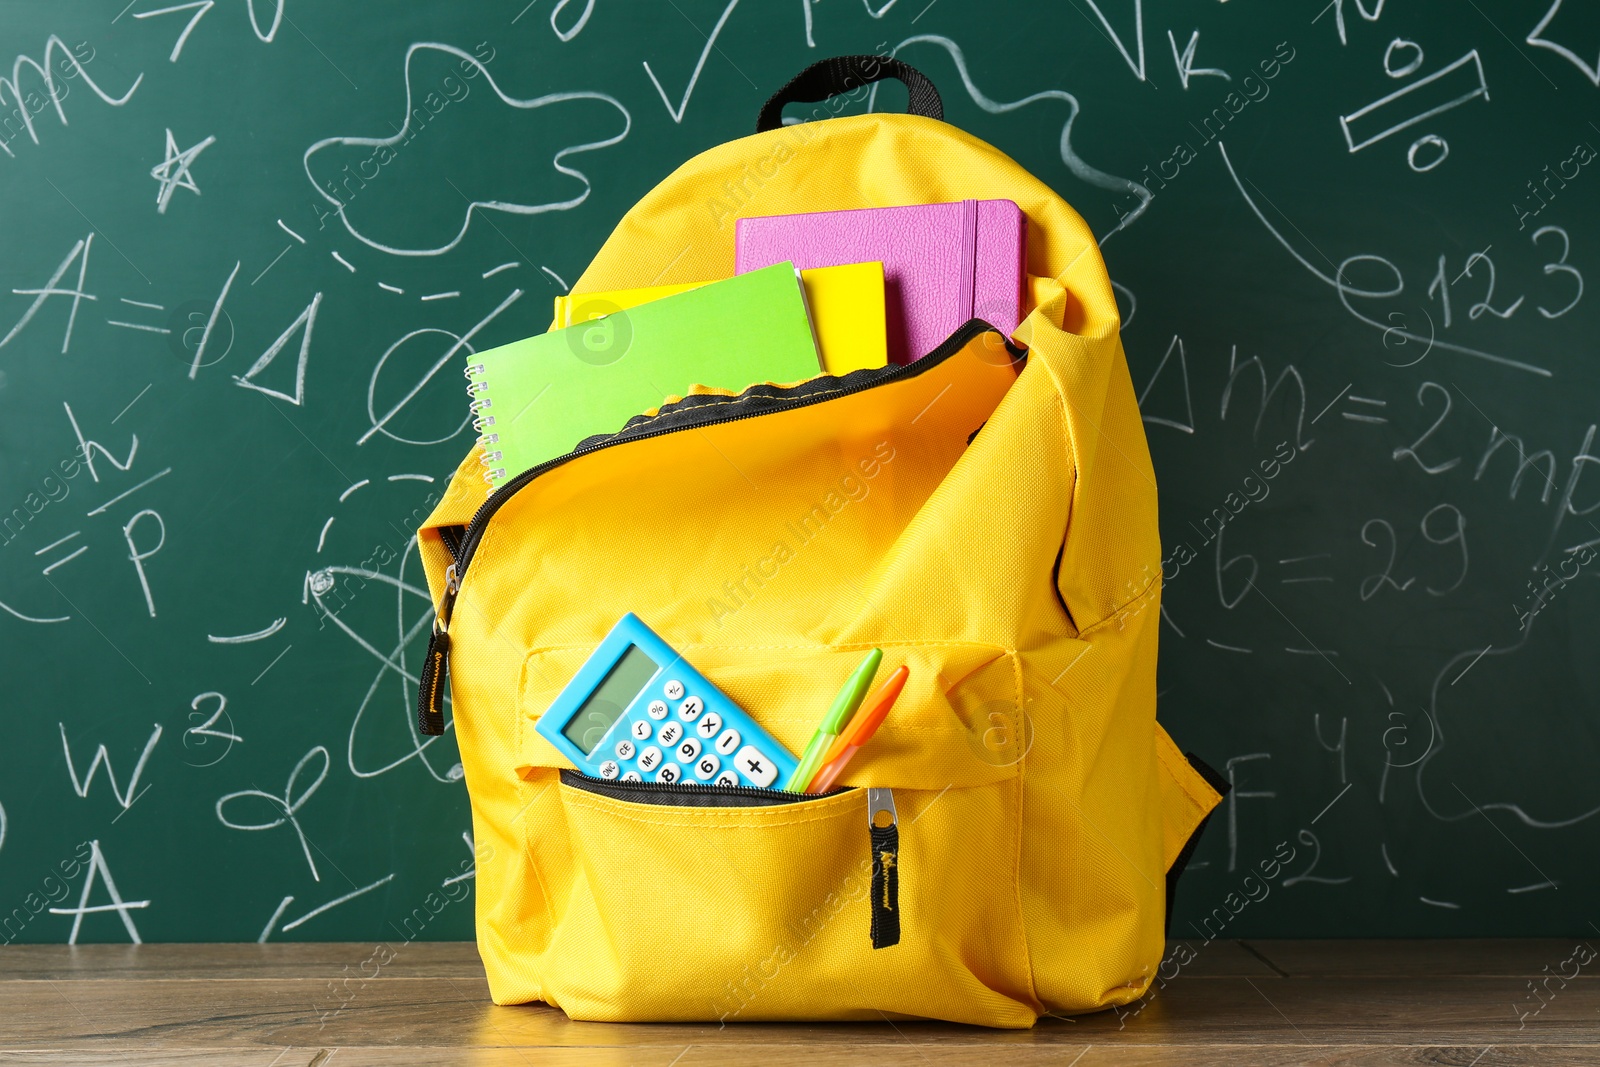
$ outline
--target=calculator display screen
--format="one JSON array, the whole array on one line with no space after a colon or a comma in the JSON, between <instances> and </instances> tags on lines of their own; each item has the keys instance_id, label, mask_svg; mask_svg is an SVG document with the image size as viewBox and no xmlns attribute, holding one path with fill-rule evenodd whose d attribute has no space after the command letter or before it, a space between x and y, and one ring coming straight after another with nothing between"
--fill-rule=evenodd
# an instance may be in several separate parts
<instances>
[{"instance_id":1,"label":"calculator display screen","mask_svg":"<svg viewBox=\"0 0 1600 1067\"><path fill-rule=\"evenodd\" d=\"M561 732L587 756L593 752L610 728L659 670L658 664L636 646L630 646Z\"/></svg>"}]
</instances>

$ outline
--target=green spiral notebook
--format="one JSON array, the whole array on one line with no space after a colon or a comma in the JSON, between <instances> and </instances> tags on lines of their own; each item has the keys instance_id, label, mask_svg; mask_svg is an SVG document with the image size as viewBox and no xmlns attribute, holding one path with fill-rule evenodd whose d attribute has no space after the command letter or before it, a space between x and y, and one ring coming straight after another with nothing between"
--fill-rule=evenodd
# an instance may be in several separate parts
<instances>
[{"instance_id":1,"label":"green spiral notebook","mask_svg":"<svg viewBox=\"0 0 1600 1067\"><path fill-rule=\"evenodd\" d=\"M793 382L817 376L822 367L797 270L789 263L781 263L470 356L467 369L472 414L484 448L485 479L492 488L527 469L568 452L588 436L620 430L627 420L698 384L737 392L762 381Z\"/></svg>"}]
</instances>

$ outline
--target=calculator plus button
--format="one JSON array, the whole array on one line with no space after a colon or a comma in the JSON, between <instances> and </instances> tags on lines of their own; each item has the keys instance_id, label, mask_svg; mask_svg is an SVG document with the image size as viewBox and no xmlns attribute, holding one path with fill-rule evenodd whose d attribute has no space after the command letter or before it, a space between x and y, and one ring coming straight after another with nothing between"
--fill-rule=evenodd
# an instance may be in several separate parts
<instances>
[{"instance_id":1,"label":"calculator plus button","mask_svg":"<svg viewBox=\"0 0 1600 1067\"><path fill-rule=\"evenodd\" d=\"M655 779L658 783L670 784L675 783L682 775L682 768L676 764L668 762L663 764Z\"/></svg>"},{"instance_id":2,"label":"calculator plus button","mask_svg":"<svg viewBox=\"0 0 1600 1067\"><path fill-rule=\"evenodd\" d=\"M669 711L668 706L663 700L652 700L647 707L647 713L651 718L659 720L666 717Z\"/></svg>"},{"instance_id":3,"label":"calculator plus button","mask_svg":"<svg viewBox=\"0 0 1600 1067\"><path fill-rule=\"evenodd\" d=\"M632 741L622 740L617 743L615 747L615 754L621 760L629 760L635 755L636 749Z\"/></svg>"},{"instance_id":4,"label":"calculator plus button","mask_svg":"<svg viewBox=\"0 0 1600 1067\"><path fill-rule=\"evenodd\" d=\"M668 722L661 727L658 738L665 745L675 745L683 735L684 731L682 726L675 722Z\"/></svg>"},{"instance_id":5,"label":"calculator plus button","mask_svg":"<svg viewBox=\"0 0 1600 1067\"><path fill-rule=\"evenodd\" d=\"M645 720L634 720L631 730L633 737L640 741L645 741L651 738L653 730L651 723Z\"/></svg>"},{"instance_id":6,"label":"calculator plus button","mask_svg":"<svg viewBox=\"0 0 1600 1067\"><path fill-rule=\"evenodd\" d=\"M704 701L699 696L689 696L679 706L677 712L679 718L684 721L691 722L697 719L704 709Z\"/></svg>"},{"instance_id":7,"label":"calculator plus button","mask_svg":"<svg viewBox=\"0 0 1600 1067\"><path fill-rule=\"evenodd\" d=\"M609 779L614 779L618 776L620 768L616 761L610 760L606 760L600 766L600 774L602 778Z\"/></svg>"},{"instance_id":8,"label":"calculator plus button","mask_svg":"<svg viewBox=\"0 0 1600 1067\"><path fill-rule=\"evenodd\" d=\"M731 728L724 731L718 738L715 746L716 752L720 755L726 756L734 752L739 746L741 742L741 734L736 730Z\"/></svg>"},{"instance_id":9,"label":"calculator plus button","mask_svg":"<svg viewBox=\"0 0 1600 1067\"><path fill-rule=\"evenodd\" d=\"M718 771L720 767L720 761L716 756L708 754L699 759L694 765L695 777L703 781L711 779ZM733 784L737 784L736 779Z\"/></svg>"},{"instance_id":10,"label":"calculator plus button","mask_svg":"<svg viewBox=\"0 0 1600 1067\"><path fill-rule=\"evenodd\" d=\"M678 746L675 752L678 761L687 764L693 762L701 753L701 743L698 738L690 737L684 740Z\"/></svg>"},{"instance_id":11,"label":"calculator plus button","mask_svg":"<svg viewBox=\"0 0 1600 1067\"><path fill-rule=\"evenodd\" d=\"M742 783L737 774L731 769L724 770L716 777L715 784L721 786L740 786Z\"/></svg>"},{"instance_id":12,"label":"calculator plus button","mask_svg":"<svg viewBox=\"0 0 1600 1067\"><path fill-rule=\"evenodd\" d=\"M677 700L683 697L685 690L682 682L674 679L666 682L663 688L664 695L670 700Z\"/></svg>"},{"instance_id":13,"label":"calculator plus button","mask_svg":"<svg viewBox=\"0 0 1600 1067\"><path fill-rule=\"evenodd\" d=\"M721 729L723 724L721 717L716 712L710 712L700 718L696 725L696 732L700 737L709 741L716 736Z\"/></svg>"},{"instance_id":14,"label":"calculator plus button","mask_svg":"<svg viewBox=\"0 0 1600 1067\"><path fill-rule=\"evenodd\" d=\"M641 782L642 778L638 771L630 770L621 775L620 781L633 782Z\"/></svg>"},{"instance_id":15,"label":"calculator plus button","mask_svg":"<svg viewBox=\"0 0 1600 1067\"><path fill-rule=\"evenodd\" d=\"M644 771L654 771L662 762L662 754L660 749L654 746L649 746L642 750L637 761L639 768Z\"/></svg>"},{"instance_id":16,"label":"calculator plus button","mask_svg":"<svg viewBox=\"0 0 1600 1067\"><path fill-rule=\"evenodd\" d=\"M751 746L747 745L739 750L735 759L735 764L740 773L757 785L763 787L769 786L776 780L777 768L766 755Z\"/></svg>"}]
</instances>

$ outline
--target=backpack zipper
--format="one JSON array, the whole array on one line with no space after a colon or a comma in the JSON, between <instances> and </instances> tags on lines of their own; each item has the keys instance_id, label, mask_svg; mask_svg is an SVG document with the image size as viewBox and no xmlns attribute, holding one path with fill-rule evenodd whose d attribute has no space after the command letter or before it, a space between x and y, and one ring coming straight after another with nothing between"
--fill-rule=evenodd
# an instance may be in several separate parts
<instances>
[{"instance_id":1,"label":"backpack zipper","mask_svg":"<svg viewBox=\"0 0 1600 1067\"><path fill-rule=\"evenodd\" d=\"M835 378L842 386L808 395L799 392L818 378L771 396L749 391L740 395L753 400L780 400L791 394L794 401L784 406L661 425L633 433L625 429L535 466L519 474L498 488L478 507L456 544L440 611L436 616L425 659L426 668L431 668L431 685L419 686L418 729L424 735L438 736L444 732L443 700L449 655L448 628L461 584L488 523L503 504L538 477L577 458L617 445L809 406L864 391L894 381L914 377L938 365L961 350L973 338L984 332L1000 332L976 317L963 324L933 351L913 362ZM1025 352L1002 335L1003 342L1015 360L1025 358ZM652 416L651 422L694 410L692 406ZM860 374L860 381L848 380Z\"/></svg>"},{"instance_id":2,"label":"backpack zipper","mask_svg":"<svg viewBox=\"0 0 1600 1067\"><path fill-rule=\"evenodd\" d=\"M670 803L668 799L698 798L680 806L713 807L763 807L780 806L825 798L851 791L857 787L838 787L819 794L791 793L783 790L745 786L720 786L706 783L686 782L671 783L622 781L599 778L576 771L561 769L560 782L568 787L622 801L662 804ZM717 803L725 798L731 803Z\"/></svg>"},{"instance_id":3,"label":"backpack zipper","mask_svg":"<svg viewBox=\"0 0 1600 1067\"><path fill-rule=\"evenodd\" d=\"M869 837L871 852L871 875L870 938L874 950L899 944L901 932L898 904L901 863L897 813L891 790L887 788L867 788Z\"/></svg>"}]
</instances>

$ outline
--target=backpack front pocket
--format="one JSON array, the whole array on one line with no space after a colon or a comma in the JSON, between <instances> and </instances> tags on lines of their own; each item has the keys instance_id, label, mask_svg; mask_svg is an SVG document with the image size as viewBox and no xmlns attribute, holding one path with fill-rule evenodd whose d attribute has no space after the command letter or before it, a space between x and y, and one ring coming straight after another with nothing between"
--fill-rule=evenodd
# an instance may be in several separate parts
<instances>
[{"instance_id":1,"label":"backpack front pocket","mask_svg":"<svg viewBox=\"0 0 1600 1067\"><path fill-rule=\"evenodd\" d=\"M577 774L528 724L523 727L519 772L540 795L525 833L529 860L544 891L550 928L535 961L543 998L583 1020L879 1019L886 1013L1001 1026L1031 1026L1038 1012L1022 928L1019 891L1020 761L998 760L974 740L991 728L991 708L1016 701L1014 658L996 647L885 647L885 666L907 662L913 678L885 725L841 777L848 786L820 796L696 785L608 781ZM827 694L860 659L860 651L825 648L729 649L702 646L682 649L691 662L792 751L803 747ZM530 657L523 676L524 721L531 722L583 650L552 650Z\"/></svg>"},{"instance_id":2,"label":"backpack front pocket","mask_svg":"<svg viewBox=\"0 0 1600 1067\"><path fill-rule=\"evenodd\" d=\"M647 801L614 784L560 771L559 791L570 859L549 888L556 923L542 980L547 998L575 1018L605 1020L881 1019L884 1015L923 1016L1000 1026L1031 1026L1039 1010L1031 989L1020 920L1015 845L1018 780L941 791L848 789L817 797L740 797L740 806L702 806L715 787L650 786ZM894 823L874 834L868 794L890 794ZM899 925L899 942L874 948L874 926L887 916Z\"/></svg>"}]
</instances>

